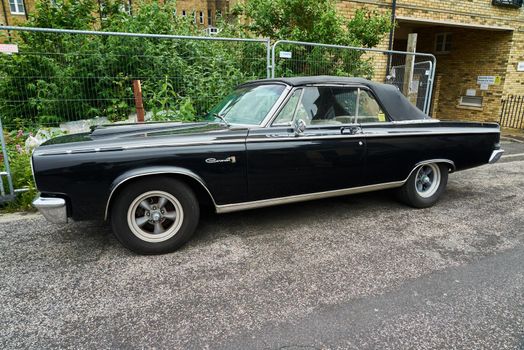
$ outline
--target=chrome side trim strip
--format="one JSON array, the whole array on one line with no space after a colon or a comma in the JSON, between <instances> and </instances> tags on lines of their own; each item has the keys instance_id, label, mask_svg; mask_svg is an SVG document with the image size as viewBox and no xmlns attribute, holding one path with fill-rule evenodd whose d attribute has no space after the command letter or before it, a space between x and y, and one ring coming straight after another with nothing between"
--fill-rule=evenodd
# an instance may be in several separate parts
<instances>
[{"instance_id":1,"label":"chrome side trim strip","mask_svg":"<svg viewBox=\"0 0 524 350\"><path fill-rule=\"evenodd\" d=\"M394 133L396 132L382 133L365 133L333 135L319 136L313 136L304 135L297 137L289 137L285 136L281 137L258 137L248 138L248 142L257 142L280 141L290 141L313 140L329 139L352 138L363 138L386 137L415 136L424 136L466 134L499 133L498 129L497 131L468 131L446 132L402 132Z\"/></svg>"},{"instance_id":2,"label":"chrome side trim strip","mask_svg":"<svg viewBox=\"0 0 524 350\"><path fill-rule=\"evenodd\" d=\"M422 165L433 163L448 163L451 167L451 171L455 171L455 165L453 161L446 159L432 159L430 160L422 161L416 164L404 180L384 183L337 190L333 190L320 192L283 197L259 200L255 201L230 204L216 206L216 213L226 213L244 210L280 205L326 198L374 191L401 187L410 177L414 171Z\"/></svg>"},{"instance_id":3,"label":"chrome side trim strip","mask_svg":"<svg viewBox=\"0 0 524 350\"><path fill-rule=\"evenodd\" d=\"M49 151L37 151L37 156L46 156L67 154L90 153L102 152L127 150L134 149L141 149L161 147L193 146L202 146L216 144L232 144L245 143L245 137L240 139L224 140L213 141L199 142L186 142L164 143L153 143L133 145L122 146L117 148L111 149L88 148L80 149L75 149L64 151L55 151L57 152Z\"/></svg>"},{"instance_id":4,"label":"chrome side trim strip","mask_svg":"<svg viewBox=\"0 0 524 350\"><path fill-rule=\"evenodd\" d=\"M502 156L504 152L504 150L500 149L498 150L494 150L491 155L489 159L489 164L493 164L497 162Z\"/></svg>"},{"instance_id":5,"label":"chrome side trim strip","mask_svg":"<svg viewBox=\"0 0 524 350\"><path fill-rule=\"evenodd\" d=\"M216 209L217 205L211 193L207 187L204 183L202 179L188 171L186 172L181 170L177 171L170 171L160 170L158 171L152 171L141 173L134 175L128 177L117 183L111 191L106 203L105 213L104 216L104 220L108 220L109 209L114 192L123 184L129 180L134 179L140 177L153 175L170 174L181 175L190 177L195 180L206 190L210 197Z\"/></svg>"},{"instance_id":6,"label":"chrome side trim strip","mask_svg":"<svg viewBox=\"0 0 524 350\"><path fill-rule=\"evenodd\" d=\"M355 187L341 190L335 190L306 194L284 197L247 202L216 206L216 213L226 213L257 208L300 202L345 195L361 193L398 187L403 185L404 181L398 181L396 182L392 182L381 184L366 186Z\"/></svg>"}]
</instances>

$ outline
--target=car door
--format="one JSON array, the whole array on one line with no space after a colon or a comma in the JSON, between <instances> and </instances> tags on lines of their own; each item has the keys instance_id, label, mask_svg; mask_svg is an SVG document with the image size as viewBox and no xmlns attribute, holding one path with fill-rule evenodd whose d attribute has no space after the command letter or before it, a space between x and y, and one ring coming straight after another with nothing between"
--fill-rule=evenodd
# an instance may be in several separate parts
<instances>
[{"instance_id":1,"label":"car door","mask_svg":"<svg viewBox=\"0 0 524 350\"><path fill-rule=\"evenodd\" d=\"M343 189L360 186L363 180L363 169L365 162L365 143L358 124L354 123L355 114L356 88L337 86L309 86L293 90L270 127L249 130L246 144L248 163L248 196L251 201L271 198L275 198ZM291 123L301 118L306 124L305 130L297 135Z\"/></svg>"},{"instance_id":2,"label":"car door","mask_svg":"<svg viewBox=\"0 0 524 350\"><path fill-rule=\"evenodd\" d=\"M421 131L413 122L405 123L391 121L375 96L370 90L362 89L359 95L359 107L357 113L357 120L361 126L363 135L366 139L367 150L365 174L366 181L368 185L400 181L404 180L417 162L426 159L424 155L431 155L429 148L433 147L433 142L422 132L420 136L416 135ZM411 133L413 136L404 136Z\"/></svg>"}]
</instances>

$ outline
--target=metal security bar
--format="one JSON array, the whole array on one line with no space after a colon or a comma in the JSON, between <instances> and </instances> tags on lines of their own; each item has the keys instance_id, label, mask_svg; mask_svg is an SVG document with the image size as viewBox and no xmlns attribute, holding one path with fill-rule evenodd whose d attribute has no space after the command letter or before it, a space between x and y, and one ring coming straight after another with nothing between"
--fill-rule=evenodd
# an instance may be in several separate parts
<instances>
[{"instance_id":1,"label":"metal security bar","mask_svg":"<svg viewBox=\"0 0 524 350\"><path fill-rule=\"evenodd\" d=\"M361 77L376 81L396 85L404 95L425 113L429 114L432 91L435 74L436 60L434 55L426 53L416 53L400 51L313 43L281 40L274 43L272 47L272 76L328 75ZM411 69L405 70L407 64ZM420 70L421 67L427 67L427 69ZM388 61L392 66L388 68Z\"/></svg>"},{"instance_id":2,"label":"metal security bar","mask_svg":"<svg viewBox=\"0 0 524 350\"><path fill-rule=\"evenodd\" d=\"M502 100L502 107L500 121L500 125L504 127L512 128L517 129L524 129L524 96L518 96L510 95L503 99Z\"/></svg>"},{"instance_id":3,"label":"metal security bar","mask_svg":"<svg viewBox=\"0 0 524 350\"><path fill-rule=\"evenodd\" d=\"M1 152L3 168L0 168L0 204L10 201L14 199L15 195L14 187L11 175L9 160L3 130L2 123L0 117L0 140Z\"/></svg>"}]
</instances>

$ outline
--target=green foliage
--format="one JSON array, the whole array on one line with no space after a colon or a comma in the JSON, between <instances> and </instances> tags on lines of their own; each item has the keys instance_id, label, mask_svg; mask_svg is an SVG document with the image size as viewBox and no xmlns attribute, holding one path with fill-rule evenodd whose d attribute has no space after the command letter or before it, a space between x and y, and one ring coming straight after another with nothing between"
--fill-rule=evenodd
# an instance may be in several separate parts
<instances>
[{"instance_id":1,"label":"green foliage","mask_svg":"<svg viewBox=\"0 0 524 350\"><path fill-rule=\"evenodd\" d=\"M14 132L4 134L8 156L10 163L10 168L14 186L15 189L27 188L27 191L20 193L14 201L7 203L3 209L7 211L22 210L35 210L30 204L36 195L36 189L33 180L30 164L31 152L25 149L24 141L30 134L19 131L19 132L14 131ZM1 152L0 154L0 171L3 171L4 162L3 162ZM4 190L9 194L7 181L4 181Z\"/></svg>"},{"instance_id":2,"label":"green foliage","mask_svg":"<svg viewBox=\"0 0 524 350\"><path fill-rule=\"evenodd\" d=\"M259 35L269 37L274 40L289 40L348 46L365 47L375 47L391 28L390 20L388 15L362 9L357 10L353 18L348 20L336 11L336 1L332 0L247 0L244 4L235 6L234 13L238 16L244 16L246 22L245 29ZM291 46L281 45L280 50L293 52L294 60L279 60L277 68L278 75L289 75L319 74L369 77L373 76L373 62L369 59L363 59L364 52L344 49L335 49Z\"/></svg>"}]
</instances>

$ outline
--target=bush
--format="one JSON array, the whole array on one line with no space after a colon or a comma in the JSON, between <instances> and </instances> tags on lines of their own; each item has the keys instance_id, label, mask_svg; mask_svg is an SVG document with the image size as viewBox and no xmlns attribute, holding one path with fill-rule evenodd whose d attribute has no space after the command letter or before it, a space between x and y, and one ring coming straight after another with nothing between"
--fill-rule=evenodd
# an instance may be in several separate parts
<instances>
[{"instance_id":1,"label":"bush","mask_svg":"<svg viewBox=\"0 0 524 350\"><path fill-rule=\"evenodd\" d=\"M16 132L4 133L8 157L10 162L10 168L14 186L15 189L27 189L27 191L20 193L14 201L7 203L3 209L8 211L21 210L29 211L34 210L31 204L36 195L36 190L33 179L30 163L31 155L31 150L25 149L25 140L31 133L20 131ZM0 171L5 171L4 166L3 157L0 153ZM8 183L4 180L4 190L9 193Z\"/></svg>"}]
</instances>

